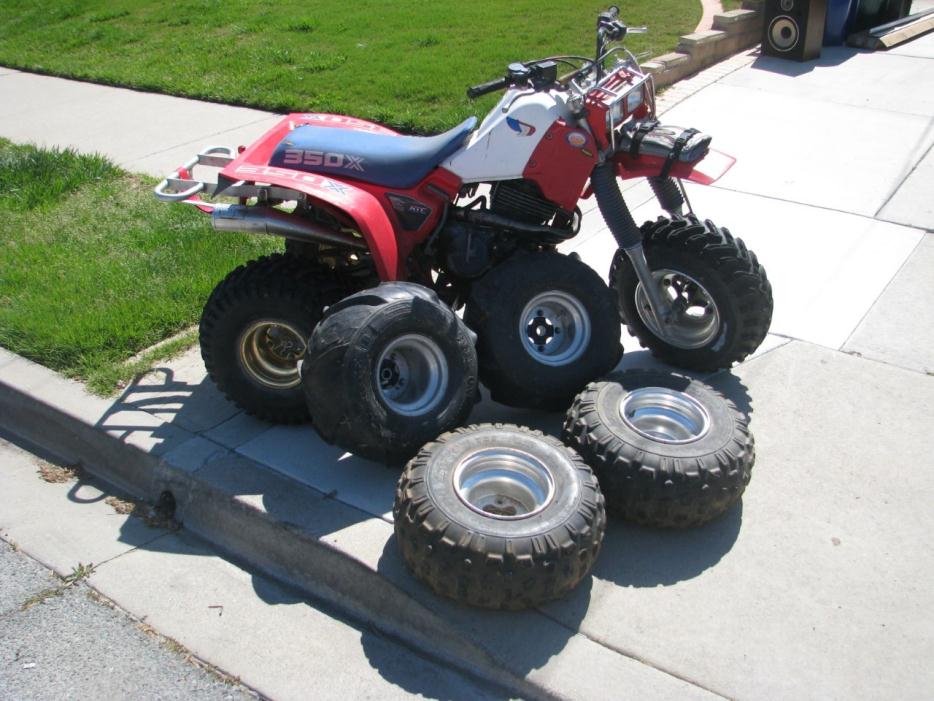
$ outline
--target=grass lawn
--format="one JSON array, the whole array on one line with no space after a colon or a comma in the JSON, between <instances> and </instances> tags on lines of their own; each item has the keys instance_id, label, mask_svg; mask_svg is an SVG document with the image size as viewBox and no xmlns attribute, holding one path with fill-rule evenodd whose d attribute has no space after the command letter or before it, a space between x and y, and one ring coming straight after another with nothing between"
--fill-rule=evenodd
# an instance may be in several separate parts
<instances>
[{"instance_id":1,"label":"grass lawn","mask_svg":"<svg viewBox=\"0 0 934 701\"><path fill-rule=\"evenodd\" d=\"M593 55L595 16L610 0L560 3L537 0L474 0L470 2L409 0L340 2L212 0L191 0L181 4L144 0L6 0L0 4L0 64L57 75L279 111L331 111L369 118L408 131L426 132L450 127L471 114L487 112L494 96L473 104L465 98L464 88L502 75L507 63L561 53ZM622 4L624 20L633 25L648 24L651 33L629 39L630 49L657 55L672 50L680 35L692 31L701 17L701 4L695 0L631 0Z\"/></svg>"},{"instance_id":2,"label":"grass lawn","mask_svg":"<svg viewBox=\"0 0 934 701\"><path fill-rule=\"evenodd\" d=\"M194 341L190 333L157 352L128 365L125 361L159 341L196 323L203 305L214 285L239 264L278 247L277 239L214 233L205 217L191 208L157 202L151 192L154 181L121 171L101 157L15 145L0 138L0 345L66 375L86 381L94 391L106 394L157 359Z\"/></svg>"}]
</instances>

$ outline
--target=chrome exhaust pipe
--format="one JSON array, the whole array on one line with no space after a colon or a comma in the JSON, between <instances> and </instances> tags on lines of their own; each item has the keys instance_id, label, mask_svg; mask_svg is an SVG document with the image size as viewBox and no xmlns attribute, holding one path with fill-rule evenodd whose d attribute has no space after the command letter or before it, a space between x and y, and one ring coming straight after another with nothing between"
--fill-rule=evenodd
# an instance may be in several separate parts
<instances>
[{"instance_id":1,"label":"chrome exhaust pipe","mask_svg":"<svg viewBox=\"0 0 934 701\"><path fill-rule=\"evenodd\" d=\"M368 247L364 241L349 234L328 229L313 223L299 216L269 207L237 205L233 204L213 204L211 215L212 226L216 231L231 232L241 232L279 236L301 241L311 241L348 247L365 251Z\"/></svg>"}]
</instances>

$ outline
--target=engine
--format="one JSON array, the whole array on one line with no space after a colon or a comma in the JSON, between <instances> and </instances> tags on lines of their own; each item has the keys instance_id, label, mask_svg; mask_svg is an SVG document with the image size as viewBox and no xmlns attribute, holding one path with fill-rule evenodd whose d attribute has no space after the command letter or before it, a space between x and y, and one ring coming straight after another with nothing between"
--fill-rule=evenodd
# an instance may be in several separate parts
<instances>
[{"instance_id":1,"label":"engine","mask_svg":"<svg viewBox=\"0 0 934 701\"><path fill-rule=\"evenodd\" d=\"M566 212L544 198L536 184L526 180L510 180L495 183L492 188L488 208L483 197L466 206L453 209L447 222L441 232L437 244L442 257L444 270L457 278L472 279L480 277L497 261L508 255L519 245L533 246L554 245L576 234L575 224L579 224L579 215Z\"/></svg>"},{"instance_id":2,"label":"engine","mask_svg":"<svg viewBox=\"0 0 934 701\"><path fill-rule=\"evenodd\" d=\"M528 180L509 180L495 183L492 188L491 195L490 209L493 213L528 224L537 225L544 225L552 221L561 210L543 197L537 184Z\"/></svg>"},{"instance_id":3,"label":"engine","mask_svg":"<svg viewBox=\"0 0 934 701\"><path fill-rule=\"evenodd\" d=\"M479 226L463 221L450 221L442 231L441 247L444 257L444 269L458 278L475 279L486 273L493 264L498 235L492 227Z\"/></svg>"}]
</instances>

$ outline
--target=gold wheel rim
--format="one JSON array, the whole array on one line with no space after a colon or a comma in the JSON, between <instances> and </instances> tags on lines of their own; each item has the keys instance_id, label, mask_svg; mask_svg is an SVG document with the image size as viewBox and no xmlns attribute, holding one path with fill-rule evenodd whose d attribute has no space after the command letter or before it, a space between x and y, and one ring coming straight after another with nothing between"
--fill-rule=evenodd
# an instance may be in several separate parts
<instances>
[{"instance_id":1,"label":"gold wheel rim","mask_svg":"<svg viewBox=\"0 0 934 701\"><path fill-rule=\"evenodd\" d=\"M239 346L240 361L249 376L263 386L281 390L290 389L299 385L301 380L298 368L298 361L305 355L306 343L301 332L293 325L283 321L261 320L253 323L241 334Z\"/></svg>"}]
</instances>

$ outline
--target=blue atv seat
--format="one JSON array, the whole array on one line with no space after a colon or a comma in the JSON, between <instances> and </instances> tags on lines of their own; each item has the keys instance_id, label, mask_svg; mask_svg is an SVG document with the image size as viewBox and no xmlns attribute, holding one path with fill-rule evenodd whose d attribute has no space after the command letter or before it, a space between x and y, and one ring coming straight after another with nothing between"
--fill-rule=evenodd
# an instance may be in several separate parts
<instances>
[{"instance_id":1,"label":"blue atv seat","mask_svg":"<svg viewBox=\"0 0 934 701\"><path fill-rule=\"evenodd\" d=\"M351 178L385 187L405 189L414 186L445 159L459 149L475 126L478 118L471 117L453 129L435 136L425 137L379 134L349 129L303 125L290 132L276 148L270 160L269 165Z\"/></svg>"}]
</instances>

